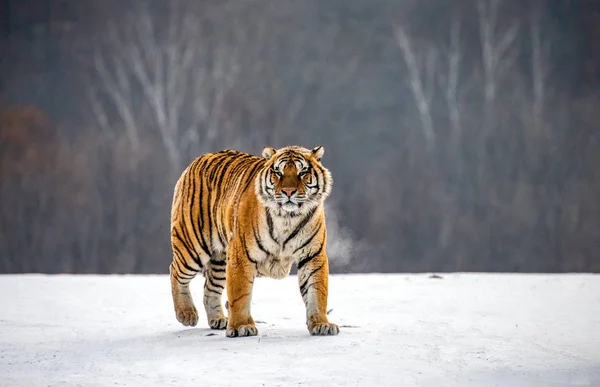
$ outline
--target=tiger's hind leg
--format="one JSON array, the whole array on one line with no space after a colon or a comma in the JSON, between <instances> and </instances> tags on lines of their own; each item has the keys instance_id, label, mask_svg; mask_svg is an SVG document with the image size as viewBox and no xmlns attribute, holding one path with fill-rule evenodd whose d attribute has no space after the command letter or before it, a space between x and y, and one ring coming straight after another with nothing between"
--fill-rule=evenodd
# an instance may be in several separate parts
<instances>
[{"instance_id":1,"label":"tiger's hind leg","mask_svg":"<svg viewBox=\"0 0 600 387\"><path fill-rule=\"evenodd\" d=\"M189 287L190 282L202 268L194 260L187 262L175 252L173 260L170 266L170 276L173 302L177 320L185 326L196 326L198 321L198 312L194 304Z\"/></svg>"},{"instance_id":2,"label":"tiger's hind leg","mask_svg":"<svg viewBox=\"0 0 600 387\"><path fill-rule=\"evenodd\" d=\"M226 265L227 263L225 255L215 255L208 263L205 273L204 298L204 304L209 326L213 329L226 329L228 320L224 314L221 302L222 293L225 288L226 280Z\"/></svg>"}]
</instances>

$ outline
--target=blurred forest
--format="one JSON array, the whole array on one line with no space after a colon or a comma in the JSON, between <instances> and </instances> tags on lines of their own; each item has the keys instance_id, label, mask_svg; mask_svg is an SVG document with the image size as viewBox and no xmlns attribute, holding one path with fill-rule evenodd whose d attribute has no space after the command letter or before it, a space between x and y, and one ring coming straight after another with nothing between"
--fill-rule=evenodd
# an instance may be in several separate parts
<instances>
[{"instance_id":1,"label":"blurred forest","mask_svg":"<svg viewBox=\"0 0 600 387\"><path fill-rule=\"evenodd\" d=\"M543 0L304 0L137 1L129 0L0 0L0 272L93 273L167 273L170 261L169 218L174 183L189 161L203 153L232 147L258 155L264 145L326 146L324 162L333 173L335 185L328 203L332 272L499 271L535 272L600 271L600 49L600 15L597 1Z\"/></svg>"}]
</instances>

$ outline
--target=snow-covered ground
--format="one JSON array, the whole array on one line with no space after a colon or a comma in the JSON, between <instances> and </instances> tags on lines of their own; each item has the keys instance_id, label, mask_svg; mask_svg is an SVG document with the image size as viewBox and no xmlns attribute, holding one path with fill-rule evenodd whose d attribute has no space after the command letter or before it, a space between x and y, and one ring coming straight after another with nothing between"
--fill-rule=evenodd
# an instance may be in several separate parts
<instances>
[{"instance_id":1,"label":"snow-covered ground","mask_svg":"<svg viewBox=\"0 0 600 387\"><path fill-rule=\"evenodd\" d=\"M332 276L330 283L330 320L341 325L341 335L330 337L311 337L305 326L304 309L294 276L283 280L257 279L253 299L253 316L258 323L259 335L251 338L226 338L223 331L210 331L203 317L197 328L185 328L177 323L172 306L168 276L62 276L28 275L0 276L0 386L339 386L541 386L600 386L600 275L534 275L444 274L442 279L433 279L426 275L362 275ZM202 277L191 283L197 305L201 303Z\"/></svg>"}]
</instances>

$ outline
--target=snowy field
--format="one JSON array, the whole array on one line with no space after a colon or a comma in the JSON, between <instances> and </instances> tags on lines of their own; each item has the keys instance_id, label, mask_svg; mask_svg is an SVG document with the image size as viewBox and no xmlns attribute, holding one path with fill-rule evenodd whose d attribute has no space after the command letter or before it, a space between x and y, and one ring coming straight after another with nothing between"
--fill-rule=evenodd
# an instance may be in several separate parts
<instances>
[{"instance_id":1,"label":"snowy field","mask_svg":"<svg viewBox=\"0 0 600 387\"><path fill-rule=\"evenodd\" d=\"M330 320L341 325L340 335L331 337L311 337L306 329L304 309L294 276L284 280L256 279L253 303L253 315L259 329L259 335L251 338L226 338L223 331L209 331L203 316L197 328L183 328L174 317L168 276L60 276L28 275L0 276L0 386L349 386L541 386L600 386L600 275L534 275L444 274L440 280L425 275L362 275L332 276L330 283ZM201 302L202 278L191 283L197 305Z\"/></svg>"}]
</instances>

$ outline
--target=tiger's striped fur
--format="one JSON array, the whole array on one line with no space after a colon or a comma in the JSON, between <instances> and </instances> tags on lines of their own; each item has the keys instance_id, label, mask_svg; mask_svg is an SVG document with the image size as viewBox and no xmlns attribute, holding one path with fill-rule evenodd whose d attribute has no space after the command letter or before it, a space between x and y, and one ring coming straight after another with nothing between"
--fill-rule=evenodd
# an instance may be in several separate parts
<instances>
[{"instance_id":1,"label":"tiger's striped fur","mask_svg":"<svg viewBox=\"0 0 600 387\"><path fill-rule=\"evenodd\" d=\"M329 322L326 314L328 290L328 261L326 253L326 229L323 203L331 191L332 179L330 172L320 163L325 148L319 147L309 150L295 145L277 150L270 147L263 148L262 158L232 150L199 156L184 170L175 187L171 218L171 235L173 260L170 266L172 294L177 320L186 326L196 326L198 319L198 313L189 290L189 282L202 270L205 276L204 305L209 325L212 329L226 329L227 337L252 336L258 332L251 314L251 302L254 279L258 276L282 278L288 275L293 263L297 263L300 292L306 307L306 321L309 332L314 335L336 335L339 331L338 326ZM221 294L227 288L229 319L225 316L221 304Z\"/></svg>"}]
</instances>

